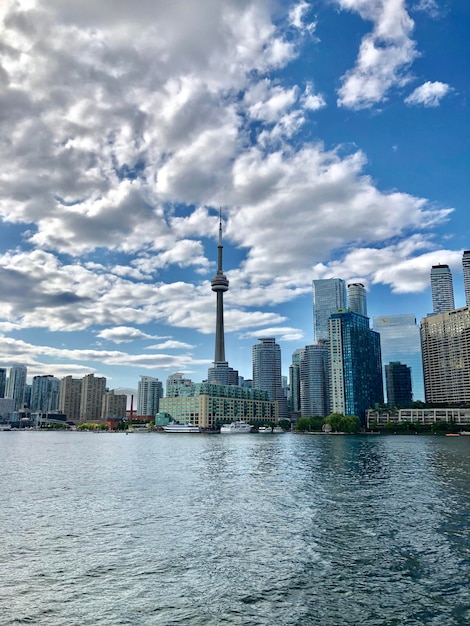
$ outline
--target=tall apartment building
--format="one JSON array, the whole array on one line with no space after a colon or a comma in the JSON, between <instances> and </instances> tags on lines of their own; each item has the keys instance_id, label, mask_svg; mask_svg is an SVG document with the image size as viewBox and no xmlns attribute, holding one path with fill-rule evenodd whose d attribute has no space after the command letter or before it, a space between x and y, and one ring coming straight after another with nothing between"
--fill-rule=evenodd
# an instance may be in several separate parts
<instances>
[{"instance_id":1,"label":"tall apartment building","mask_svg":"<svg viewBox=\"0 0 470 626\"><path fill-rule=\"evenodd\" d=\"M15 411L23 407L24 395L26 383L27 371L27 367L24 365L11 366L5 394L7 398L12 398L14 402L14 409Z\"/></svg>"},{"instance_id":2,"label":"tall apartment building","mask_svg":"<svg viewBox=\"0 0 470 626\"><path fill-rule=\"evenodd\" d=\"M82 377L82 382L80 406L80 422L100 421L102 412L102 405L103 399L106 389L106 378L102 377L95 378L94 374L90 374Z\"/></svg>"},{"instance_id":3,"label":"tall apartment building","mask_svg":"<svg viewBox=\"0 0 470 626\"><path fill-rule=\"evenodd\" d=\"M324 340L328 340L329 336L329 332L328 321L332 313L341 310L346 309L346 290L345 281L339 278L333 278L331 279L323 279L313 280L312 284L313 306L314 341Z\"/></svg>"},{"instance_id":4,"label":"tall apartment building","mask_svg":"<svg viewBox=\"0 0 470 626\"><path fill-rule=\"evenodd\" d=\"M61 379L60 385L59 402L59 408L60 412L66 415L68 421L76 423L80 422L80 406L81 398L82 380L73 378L70 374Z\"/></svg>"},{"instance_id":5,"label":"tall apartment building","mask_svg":"<svg viewBox=\"0 0 470 626\"><path fill-rule=\"evenodd\" d=\"M183 373L177 372L168 377L166 381L166 397L175 397L181 394L185 389L189 389L193 383L191 379L183 377Z\"/></svg>"},{"instance_id":6,"label":"tall apartment building","mask_svg":"<svg viewBox=\"0 0 470 626\"><path fill-rule=\"evenodd\" d=\"M332 412L347 415L356 415L364 421L367 409L372 408L374 404L383 402L383 393L382 370L379 334L369 328L369 319L352 311L332 313L329 322L329 335Z\"/></svg>"},{"instance_id":7,"label":"tall apartment building","mask_svg":"<svg viewBox=\"0 0 470 626\"><path fill-rule=\"evenodd\" d=\"M322 340L317 343L305 346L300 365L300 385L301 407L301 415L309 417L317 416L326 417L330 412L330 386L329 363L329 349L328 342Z\"/></svg>"},{"instance_id":8,"label":"tall apartment building","mask_svg":"<svg viewBox=\"0 0 470 626\"><path fill-rule=\"evenodd\" d=\"M289 368L289 387L290 391L288 405L290 411L294 413L300 413L301 409L301 395L300 368L302 356L304 352L304 349L296 349L292 355L292 362Z\"/></svg>"},{"instance_id":9,"label":"tall apartment building","mask_svg":"<svg viewBox=\"0 0 470 626\"><path fill-rule=\"evenodd\" d=\"M432 298L433 314L440 314L455 309L453 283L451 271L448 265L444 264L440 264L432 266L431 271L431 286Z\"/></svg>"},{"instance_id":10,"label":"tall apartment building","mask_svg":"<svg viewBox=\"0 0 470 626\"><path fill-rule=\"evenodd\" d=\"M387 397L387 402L391 408L399 407L402 408L410 407L412 400L411 368L406 365L399 362L392 362L385 365Z\"/></svg>"},{"instance_id":11,"label":"tall apartment building","mask_svg":"<svg viewBox=\"0 0 470 626\"><path fill-rule=\"evenodd\" d=\"M437 315L429 316L421 320L421 334L426 402L435 404L444 403L458 404L470 402L470 306L461 308Z\"/></svg>"},{"instance_id":12,"label":"tall apartment building","mask_svg":"<svg viewBox=\"0 0 470 626\"><path fill-rule=\"evenodd\" d=\"M422 358L420 329L413 314L400 314L393 315L378 316L373 318L373 330L380 334L382 360L383 366L391 362L400 362L410 367L411 371L413 401L424 401L425 397L424 390L423 365ZM385 385L385 401L388 402ZM384 370L383 379L386 380Z\"/></svg>"},{"instance_id":13,"label":"tall apartment building","mask_svg":"<svg viewBox=\"0 0 470 626\"><path fill-rule=\"evenodd\" d=\"M137 402L137 414L143 416L150 416L154 417L159 411L159 402L163 395L163 383L157 378L146 376L141 376L138 383Z\"/></svg>"},{"instance_id":14,"label":"tall apartment building","mask_svg":"<svg viewBox=\"0 0 470 626\"><path fill-rule=\"evenodd\" d=\"M34 376L32 381L30 405L31 411L36 412L41 412L45 413L50 412L57 412L59 408L60 380L51 375L44 375L42 376Z\"/></svg>"},{"instance_id":15,"label":"tall apartment building","mask_svg":"<svg viewBox=\"0 0 470 626\"><path fill-rule=\"evenodd\" d=\"M470 249L463 252L462 262L463 276L466 305L470 307Z\"/></svg>"},{"instance_id":16,"label":"tall apartment building","mask_svg":"<svg viewBox=\"0 0 470 626\"><path fill-rule=\"evenodd\" d=\"M103 420L107 418L123 419L126 417L127 401L127 394L116 394L114 390L110 390L103 395L102 408L102 414L101 416Z\"/></svg>"},{"instance_id":17,"label":"tall apartment building","mask_svg":"<svg viewBox=\"0 0 470 626\"><path fill-rule=\"evenodd\" d=\"M366 291L364 285L361 283L352 283L348 285L347 295L348 301L348 309L361 315L367 316L367 308Z\"/></svg>"},{"instance_id":18,"label":"tall apartment building","mask_svg":"<svg viewBox=\"0 0 470 626\"><path fill-rule=\"evenodd\" d=\"M6 368L0 368L0 398L4 398L5 397L5 393L7 380L7 372Z\"/></svg>"},{"instance_id":19,"label":"tall apartment building","mask_svg":"<svg viewBox=\"0 0 470 626\"><path fill-rule=\"evenodd\" d=\"M281 356L281 350L274 337L263 337L258 339L259 343L254 345L252 349L253 379L253 389L257 389L267 391L270 400L279 402L279 417L284 420L287 416L287 400L282 385Z\"/></svg>"}]
</instances>

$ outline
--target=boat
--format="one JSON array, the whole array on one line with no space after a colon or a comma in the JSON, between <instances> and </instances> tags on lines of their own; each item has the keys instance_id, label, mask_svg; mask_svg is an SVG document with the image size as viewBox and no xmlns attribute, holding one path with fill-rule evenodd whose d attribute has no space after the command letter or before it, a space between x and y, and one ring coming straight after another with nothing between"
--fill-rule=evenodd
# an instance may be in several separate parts
<instances>
[{"instance_id":1,"label":"boat","mask_svg":"<svg viewBox=\"0 0 470 626\"><path fill-rule=\"evenodd\" d=\"M272 430L273 433L283 433L284 431L284 429L283 428L279 426L274 426Z\"/></svg>"},{"instance_id":2,"label":"boat","mask_svg":"<svg viewBox=\"0 0 470 626\"><path fill-rule=\"evenodd\" d=\"M270 433L272 432L272 428L268 426L261 426L258 428L258 432L261 433Z\"/></svg>"},{"instance_id":3,"label":"boat","mask_svg":"<svg viewBox=\"0 0 470 626\"><path fill-rule=\"evenodd\" d=\"M250 433L252 428L251 425L243 420L239 420L228 424L223 424L220 429L220 433L225 434L243 434Z\"/></svg>"},{"instance_id":4,"label":"boat","mask_svg":"<svg viewBox=\"0 0 470 626\"><path fill-rule=\"evenodd\" d=\"M446 437L458 437L461 435L458 433L448 433L447 432Z\"/></svg>"},{"instance_id":5,"label":"boat","mask_svg":"<svg viewBox=\"0 0 470 626\"><path fill-rule=\"evenodd\" d=\"M164 432L171 433L197 433L201 432L201 428L191 423L183 424L178 423L174 422L169 423L169 424L162 427Z\"/></svg>"}]
</instances>

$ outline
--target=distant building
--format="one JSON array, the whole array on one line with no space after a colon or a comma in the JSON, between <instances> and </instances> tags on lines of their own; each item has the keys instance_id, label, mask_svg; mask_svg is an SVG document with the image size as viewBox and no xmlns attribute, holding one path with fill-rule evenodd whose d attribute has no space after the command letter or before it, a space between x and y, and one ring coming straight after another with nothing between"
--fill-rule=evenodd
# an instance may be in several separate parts
<instances>
[{"instance_id":1,"label":"distant building","mask_svg":"<svg viewBox=\"0 0 470 626\"><path fill-rule=\"evenodd\" d=\"M390 407L410 407L412 400L411 369L406 365L399 362L392 362L385 365L387 397L387 402Z\"/></svg>"},{"instance_id":2,"label":"distant building","mask_svg":"<svg viewBox=\"0 0 470 626\"><path fill-rule=\"evenodd\" d=\"M405 423L416 423L424 425L429 425L441 423L446 423L459 426L466 426L470 425L470 408L450 408L442 407L440 408L407 408L391 410L374 410L372 409L367 412L367 427L369 428L373 425L383 426L390 423L394 423L398 424Z\"/></svg>"},{"instance_id":3,"label":"distant building","mask_svg":"<svg viewBox=\"0 0 470 626\"><path fill-rule=\"evenodd\" d=\"M295 413L300 414L301 408L301 375L300 371L301 365L301 360L305 349L296 349L292 355L292 363L289 367L289 385L290 391L288 405L289 411Z\"/></svg>"},{"instance_id":4,"label":"distant building","mask_svg":"<svg viewBox=\"0 0 470 626\"><path fill-rule=\"evenodd\" d=\"M466 305L470 307L470 249L463 252L462 262L463 276Z\"/></svg>"},{"instance_id":5,"label":"distant building","mask_svg":"<svg viewBox=\"0 0 470 626\"><path fill-rule=\"evenodd\" d=\"M313 280L312 284L313 304L314 340L316 343L320 340L328 340L329 336L329 330L328 321L332 313L337 311L346 309L346 291L345 280L338 278L324 279Z\"/></svg>"},{"instance_id":6,"label":"distant building","mask_svg":"<svg viewBox=\"0 0 470 626\"><path fill-rule=\"evenodd\" d=\"M9 422L14 411L14 400L11 398L0 398L0 423L5 423Z\"/></svg>"},{"instance_id":7,"label":"distant building","mask_svg":"<svg viewBox=\"0 0 470 626\"><path fill-rule=\"evenodd\" d=\"M59 379L51 375L44 375L42 376L34 376L32 382L30 406L32 412L51 413L59 411L59 403L60 383Z\"/></svg>"},{"instance_id":8,"label":"distant building","mask_svg":"<svg viewBox=\"0 0 470 626\"><path fill-rule=\"evenodd\" d=\"M432 298L433 314L440 314L455 309L454 298L453 284L451 271L448 265L442 264L432 266L431 271L431 286Z\"/></svg>"},{"instance_id":9,"label":"distant building","mask_svg":"<svg viewBox=\"0 0 470 626\"><path fill-rule=\"evenodd\" d=\"M82 380L73 378L70 374L61 379L59 397L59 410L67 416L67 420L76 423L80 422L80 406L81 398Z\"/></svg>"},{"instance_id":10,"label":"distant building","mask_svg":"<svg viewBox=\"0 0 470 626\"><path fill-rule=\"evenodd\" d=\"M255 389L247 389L237 386L206 383L196 383L188 387L180 387L178 395L162 398L160 402L160 415L167 414L175 421L185 424L192 423L204 429L216 429L220 424L240 419L248 421L254 424L262 424L266 422L273 422L279 420L278 403L270 400L266 391Z\"/></svg>"},{"instance_id":11,"label":"distant building","mask_svg":"<svg viewBox=\"0 0 470 626\"><path fill-rule=\"evenodd\" d=\"M331 412L330 393L330 382L329 345L327 341L319 341L318 343L307 345L304 349L301 357L300 366L300 385L301 407L301 415L310 417L317 416L326 417Z\"/></svg>"},{"instance_id":12,"label":"distant building","mask_svg":"<svg viewBox=\"0 0 470 626\"><path fill-rule=\"evenodd\" d=\"M447 403L457 404L462 403L470 403L470 307L466 306L452 311L424 318L421 322L421 333L425 390L425 402L434 404Z\"/></svg>"},{"instance_id":13,"label":"distant building","mask_svg":"<svg viewBox=\"0 0 470 626\"><path fill-rule=\"evenodd\" d=\"M188 378L184 378L182 373L178 372L171 375L167 378L166 385L166 397L175 397L181 394L184 390L188 390L193 384L192 380Z\"/></svg>"},{"instance_id":14,"label":"distant building","mask_svg":"<svg viewBox=\"0 0 470 626\"><path fill-rule=\"evenodd\" d=\"M0 368L0 398L4 398L5 396L6 385L7 379L7 370L4 368Z\"/></svg>"},{"instance_id":15,"label":"distant building","mask_svg":"<svg viewBox=\"0 0 470 626\"><path fill-rule=\"evenodd\" d=\"M102 377L95 377L93 373L82 377L82 383L80 407L80 423L101 421L102 407L103 397L106 390L106 378Z\"/></svg>"},{"instance_id":16,"label":"distant building","mask_svg":"<svg viewBox=\"0 0 470 626\"><path fill-rule=\"evenodd\" d=\"M347 294L348 300L348 304L347 308L352 311L364 316L367 316L367 308L366 291L364 285L361 283L352 283L348 285L348 289Z\"/></svg>"},{"instance_id":17,"label":"distant building","mask_svg":"<svg viewBox=\"0 0 470 626\"><path fill-rule=\"evenodd\" d=\"M14 403L15 411L23 407L24 395L27 373L27 367L24 365L17 365L10 368L9 376L6 389L6 397L13 399Z\"/></svg>"},{"instance_id":18,"label":"distant building","mask_svg":"<svg viewBox=\"0 0 470 626\"><path fill-rule=\"evenodd\" d=\"M355 415L364 420L366 411L377 403L383 403L382 369L380 347L380 335L369 328L369 319L351 311L332 313L329 322L329 334L332 412L347 415Z\"/></svg>"},{"instance_id":19,"label":"distant building","mask_svg":"<svg viewBox=\"0 0 470 626\"><path fill-rule=\"evenodd\" d=\"M276 342L274 337L262 337L257 339L260 342L252 347L253 383L253 389L260 389L268 392L268 396L270 400L279 402L279 414L282 420L287 418L287 401L282 384L281 357L281 348Z\"/></svg>"},{"instance_id":20,"label":"distant building","mask_svg":"<svg viewBox=\"0 0 470 626\"><path fill-rule=\"evenodd\" d=\"M141 376L138 384L137 401L137 414L143 416L150 416L154 417L159 411L159 402L163 395L163 383L157 378L146 376Z\"/></svg>"},{"instance_id":21,"label":"distant building","mask_svg":"<svg viewBox=\"0 0 470 626\"><path fill-rule=\"evenodd\" d=\"M126 416L127 398L127 394L116 394L114 390L110 390L103 395L102 406L102 412L101 416L104 421L107 418L114 418L118 420L124 419Z\"/></svg>"},{"instance_id":22,"label":"distant building","mask_svg":"<svg viewBox=\"0 0 470 626\"><path fill-rule=\"evenodd\" d=\"M380 334L382 364L398 361L408 366L411 370L412 392L414 401L424 401L425 397L424 390L423 365L422 357L420 329L413 314L398 314L373 317L373 330ZM385 386L385 403L388 399ZM385 384L385 370L383 378Z\"/></svg>"}]
</instances>

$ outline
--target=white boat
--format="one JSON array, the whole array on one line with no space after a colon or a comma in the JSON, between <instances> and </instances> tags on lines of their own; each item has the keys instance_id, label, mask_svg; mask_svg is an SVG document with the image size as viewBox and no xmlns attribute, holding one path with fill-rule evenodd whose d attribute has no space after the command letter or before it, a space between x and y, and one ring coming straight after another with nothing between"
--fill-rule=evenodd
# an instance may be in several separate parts
<instances>
[{"instance_id":1,"label":"white boat","mask_svg":"<svg viewBox=\"0 0 470 626\"><path fill-rule=\"evenodd\" d=\"M274 426L272 430L273 433L284 433L284 429L283 428L279 426Z\"/></svg>"},{"instance_id":2,"label":"white boat","mask_svg":"<svg viewBox=\"0 0 470 626\"><path fill-rule=\"evenodd\" d=\"M220 429L220 433L225 434L243 434L250 433L252 428L250 424L242 420L238 420L233 422L229 424L223 424Z\"/></svg>"},{"instance_id":3,"label":"white boat","mask_svg":"<svg viewBox=\"0 0 470 626\"><path fill-rule=\"evenodd\" d=\"M171 433L197 433L201 432L201 428L190 423L185 424L181 424L174 422L172 422L167 425L163 426L164 432Z\"/></svg>"},{"instance_id":4,"label":"white boat","mask_svg":"<svg viewBox=\"0 0 470 626\"><path fill-rule=\"evenodd\" d=\"M258 428L258 432L261 433L270 433L272 432L272 428L268 426L261 426Z\"/></svg>"}]
</instances>

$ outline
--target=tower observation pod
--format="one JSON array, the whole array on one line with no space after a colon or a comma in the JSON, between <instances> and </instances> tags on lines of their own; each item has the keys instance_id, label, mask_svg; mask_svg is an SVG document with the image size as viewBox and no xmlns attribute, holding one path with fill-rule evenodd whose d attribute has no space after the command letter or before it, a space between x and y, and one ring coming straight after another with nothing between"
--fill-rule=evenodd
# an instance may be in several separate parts
<instances>
[{"instance_id":1,"label":"tower observation pod","mask_svg":"<svg viewBox=\"0 0 470 626\"><path fill-rule=\"evenodd\" d=\"M223 304L223 293L227 291L229 287L229 282L223 272L222 265L222 253L223 249L222 238L222 221L220 212L219 219L219 230L218 253L218 268L216 273L211 282L212 291L216 292L217 297L216 306L216 328L215 351L215 355L214 362L225 362L224 329Z\"/></svg>"}]
</instances>

